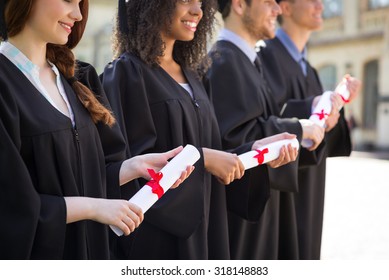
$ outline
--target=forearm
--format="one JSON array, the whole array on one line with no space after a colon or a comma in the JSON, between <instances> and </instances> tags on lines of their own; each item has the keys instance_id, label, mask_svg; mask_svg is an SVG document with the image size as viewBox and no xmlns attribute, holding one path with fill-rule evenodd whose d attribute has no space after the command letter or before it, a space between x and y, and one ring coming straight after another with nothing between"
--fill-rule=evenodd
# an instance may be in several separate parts
<instances>
[{"instance_id":1,"label":"forearm","mask_svg":"<svg viewBox=\"0 0 389 280\"><path fill-rule=\"evenodd\" d=\"M204 166L206 170L212 169L212 156L213 150L208 148L202 148L204 160Z\"/></svg>"},{"instance_id":2,"label":"forearm","mask_svg":"<svg viewBox=\"0 0 389 280\"><path fill-rule=\"evenodd\" d=\"M98 199L94 198L84 197L64 197L66 205L67 211L66 222L67 224L80 221L83 220L93 220L94 218L94 211Z\"/></svg>"},{"instance_id":3,"label":"forearm","mask_svg":"<svg viewBox=\"0 0 389 280\"><path fill-rule=\"evenodd\" d=\"M139 165L138 167L137 161L137 157L133 157L133 158L128 159L123 162L119 172L119 182L120 186L121 186L137 178L141 177L141 176L138 171Z\"/></svg>"}]
</instances>

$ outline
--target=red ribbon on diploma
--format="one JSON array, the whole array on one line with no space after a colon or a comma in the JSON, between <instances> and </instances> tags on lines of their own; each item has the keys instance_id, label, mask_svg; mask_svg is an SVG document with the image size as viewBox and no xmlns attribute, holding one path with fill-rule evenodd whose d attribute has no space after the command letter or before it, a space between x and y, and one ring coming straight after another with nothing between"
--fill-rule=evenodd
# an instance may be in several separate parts
<instances>
[{"instance_id":1,"label":"red ribbon on diploma","mask_svg":"<svg viewBox=\"0 0 389 280\"><path fill-rule=\"evenodd\" d=\"M160 199L164 193L164 191L162 187L160 185L160 180L162 179L163 175L161 172L156 173L153 169L147 169L148 172L152 179L145 184L149 186L152 188L152 193L156 194L158 197L158 199Z\"/></svg>"},{"instance_id":2,"label":"red ribbon on diploma","mask_svg":"<svg viewBox=\"0 0 389 280\"><path fill-rule=\"evenodd\" d=\"M345 99L341 94L340 96L342 100L345 104L349 103L351 101L349 99Z\"/></svg>"},{"instance_id":3,"label":"red ribbon on diploma","mask_svg":"<svg viewBox=\"0 0 389 280\"><path fill-rule=\"evenodd\" d=\"M313 113L313 115L317 115L321 121L323 119L327 116L329 116L329 114L324 112L324 109L322 109L320 113Z\"/></svg>"},{"instance_id":4,"label":"red ribbon on diploma","mask_svg":"<svg viewBox=\"0 0 389 280\"><path fill-rule=\"evenodd\" d=\"M263 149L265 150L257 150L255 151L259 153L253 157L255 158L259 161L258 162L259 165L263 163L264 161L264 155L269 152L268 148Z\"/></svg>"}]
</instances>

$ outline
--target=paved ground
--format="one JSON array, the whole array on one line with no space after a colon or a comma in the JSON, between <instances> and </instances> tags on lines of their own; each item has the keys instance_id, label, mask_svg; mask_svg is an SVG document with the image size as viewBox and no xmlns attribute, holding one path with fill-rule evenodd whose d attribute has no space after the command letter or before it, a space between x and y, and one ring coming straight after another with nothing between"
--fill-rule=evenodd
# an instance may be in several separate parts
<instances>
[{"instance_id":1,"label":"paved ground","mask_svg":"<svg viewBox=\"0 0 389 280\"><path fill-rule=\"evenodd\" d=\"M350 158L333 158L327 160L327 178L322 247L322 259L327 260L389 260L389 153L371 153L353 152Z\"/></svg>"}]
</instances>

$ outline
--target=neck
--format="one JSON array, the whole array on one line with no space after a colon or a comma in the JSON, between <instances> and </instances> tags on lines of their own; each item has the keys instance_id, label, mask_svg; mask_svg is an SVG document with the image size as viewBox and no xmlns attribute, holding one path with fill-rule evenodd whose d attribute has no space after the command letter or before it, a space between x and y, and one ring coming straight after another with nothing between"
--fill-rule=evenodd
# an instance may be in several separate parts
<instances>
[{"instance_id":1,"label":"neck","mask_svg":"<svg viewBox=\"0 0 389 280\"><path fill-rule=\"evenodd\" d=\"M253 38L243 25L241 21L240 20L236 20L230 15L229 17L225 19L224 25L226 29L228 29L236 34L242 38L254 49L257 41L263 39L261 38Z\"/></svg>"},{"instance_id":2,"label":"neck","mask_svg":"<svg viewBox=\"0 0 389 280\"><path fill-rule=\"evenodd\" d=\"M294 43L299 51L302 52L308 42L309 39L312 32L312 31L305 29L299 27L293 24L289 23L284 23L281 28L285 31Z\"/></svg>"},{"instance_id":3,"label":"neck","mask_svg":"<svg viewBox=\"0 0 389 280\"><path fill-rule=\"evenodd\" d=\"M30 61L36 65L41 68L47 66L46 54L46 50L47 44L42 42L38 42L32 38L29 38L21 33L7 40L21 51Z\"/></svg>"},{"instance_id":4,"label":"neck","mask_svg":"<svg viewBox=\"0 0 389 280\"><path fill-rule=\"evenodd\" d=\"M174 62L173 55L174 43L175 45L175 40L169 39L162 37L162 41L163 40L165 44L165 48L163 56L159 57L160 62L161 66L165 65L169 65L169 64Z\"/></svg>"}]
</instances>

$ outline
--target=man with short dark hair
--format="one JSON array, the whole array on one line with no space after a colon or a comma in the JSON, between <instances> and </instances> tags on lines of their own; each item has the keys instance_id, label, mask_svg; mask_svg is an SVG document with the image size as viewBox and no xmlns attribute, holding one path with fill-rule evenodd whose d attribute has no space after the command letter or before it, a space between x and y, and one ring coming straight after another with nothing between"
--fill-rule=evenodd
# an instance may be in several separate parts
<instances>
[{"instance_id":1,"label":"man with short dark hair","mask_svg":"<svg viewBox=\"0 0 389 280\"><path fill-rule=\"evenodd\" d=\"M273 92L277 92L283 110L282 117L288 117L309 118L316 96L322 94L323 89L316 71L307 60L307 43L312 32L321 28L323 21L322 17L323 5L321 0L277 0L282 11L279 20L281 27L277 30L275 39L266 41L266 47L262 48L259 54L263 63L265 76L268 83ZM316 162L309 161L310 152L305 149L301 149L299 160L298 182L299 190L294 196L298 234L298 247L299 259L320 259L320 255L324 204L326 167L326 157L333 156L349 156L351 152L351 144L349 131L344 115L343 110L339 113L337 106L344 105L339 96L333 95L334 105L330 116L326 122L326 131L324 153L323 159ZM355 98L360 87L360 82L353 77L345 76L351 94L350 101ZM294 106L299 101L298 109Z\"/></svg>"},{"instance_id":2,"label":"man with short dark hair","mask_svg":"<svg viewBox=\"0 0 389 280\"><path fill-rule=\"evenodd\" d=\"M307 120L300 120L296 118L280 119L279 103L270 91L265 80L261 62L255 51L255 46L258 40L274 37L277 16L280 14L280 9L275 0L219 0L219 9L222 13L225 25L220 34L217 42L209 54L212 60L212 64L204 79L204 83L210 94L218 120L223 142L223 148L229 149L250 141L286 131L297 135L299 142L303 138L310 138L313 142L312 151L318 148L324 136L324 129ZM258 172L258 169L250 170L241 180L233 182L227 189L227 198L230 206L238 203L237 194L242 187L251 192L256 192L260 185L268 184L270 188L270 197L259 219L248 221L229 212L230 251L232 259L265 259L298 258L297 227L295 217L294 202L292 193L298 191L297 174L298 165L294 162L276 169L265 167L265 172ZM319 149L314 154L320 155ZM258 201L258 208L262 205Z\"/></svg>"}]
</instances>

